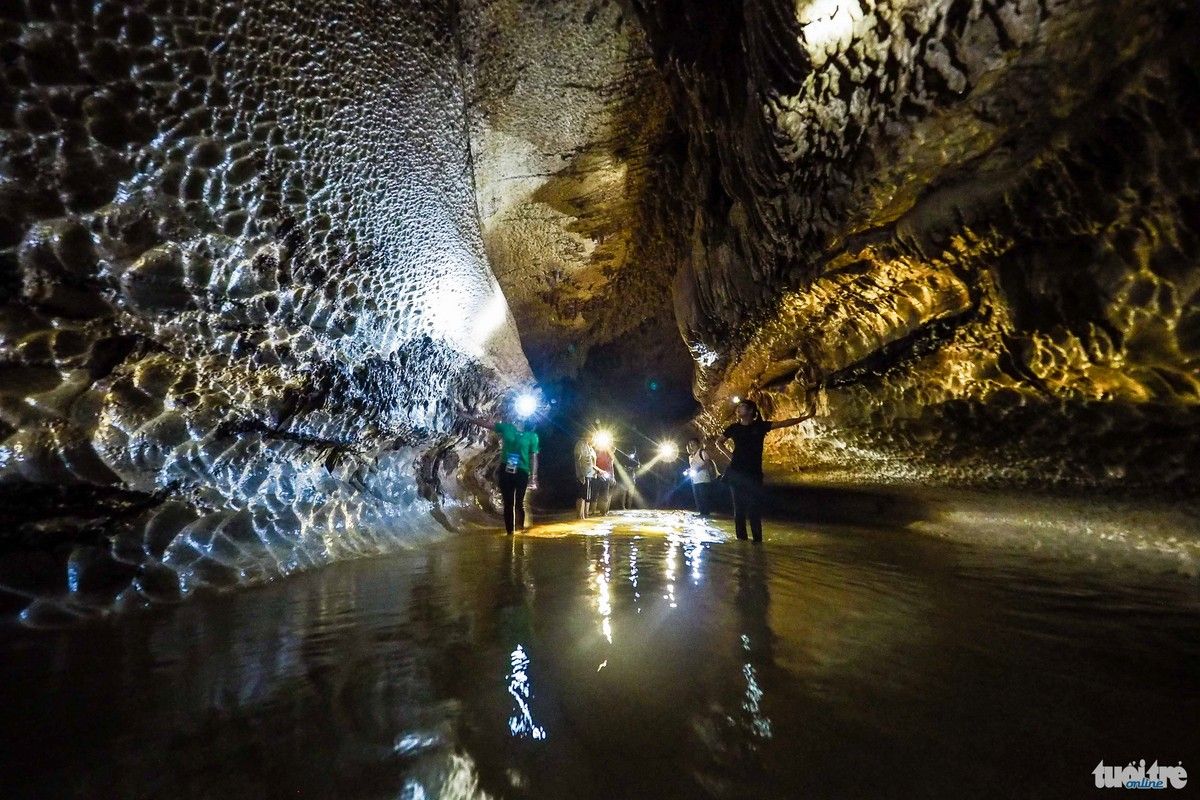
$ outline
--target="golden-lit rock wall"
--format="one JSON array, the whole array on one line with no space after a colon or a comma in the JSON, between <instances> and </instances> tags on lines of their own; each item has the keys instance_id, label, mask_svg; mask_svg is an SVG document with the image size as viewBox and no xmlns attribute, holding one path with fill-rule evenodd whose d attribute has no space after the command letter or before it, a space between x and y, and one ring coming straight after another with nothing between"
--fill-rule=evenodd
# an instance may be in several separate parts
<instances>
[{"instance_id":1,"label":"golden-lit rock wall","mask_svg":"<svg viewBox=\"0 0 1200 800\"><path fill-rule=\"evenodd\" d=\"M455 8L446 3L241 1L84 3L14 0L0 7L0 512L2 545L32 552L0 576L7 598L58 581L68 603L30 608L31 620L118 599L132 605L200 586L236 584L387 547L429 521L428 510L457 503L456 463L477 452L456 421L460 409L482 407L529 374L503 294L486 265L474 202Z\"/></svg>"},{"instance_id":2,"label":"golden-lit rock wall","mask_svg":"<svg viewBox=\"0 0 1200 800\"><path fill-rule=\"evenodd\" d=\"M1103 486L1189 492L1200 463L1200 323L1200 59L1200 8L1182 0L1095 3L1078 0L746 0L732 3L641 0L637 5L687 138L679 231L674 300L681 331L699 366L696 385L710 430L729 420L734 396L755 396L777 418L815 405L821 417L768 441L776 471L831 479Z\"/></svg>"}]
</instances>

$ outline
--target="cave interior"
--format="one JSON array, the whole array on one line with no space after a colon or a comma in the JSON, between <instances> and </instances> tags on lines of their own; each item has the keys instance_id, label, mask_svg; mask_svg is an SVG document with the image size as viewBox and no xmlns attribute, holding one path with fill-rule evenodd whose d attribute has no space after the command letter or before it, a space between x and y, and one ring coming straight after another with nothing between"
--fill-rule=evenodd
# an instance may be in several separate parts
<instances>
[{"instance_id":1,"label":"cave interior","mask_svg":"<svg viewBox=\"0 0 1200 800\"><path fill-rule=\"evenodd\" d=\"M496 448L462 416L503 410L516 390L541 386L548 471L563 476L572 439L595 422L616 420L629 439L718 432L733 419L733 398L754 398L768 416L816 415L767 442L767 472L777 480L868 487L953 487L1189 500L1200 455L1200 61L1200 15L1190 0L606 0L442 0L289 4L279 0L17 0L0 7L0 532L4 608L29 610L48 597L74 597L80 607L140 606L210 586L238 585L392 547L431 525L455 530L478 509L495 509Z\"/></svg>"}]
</instances>

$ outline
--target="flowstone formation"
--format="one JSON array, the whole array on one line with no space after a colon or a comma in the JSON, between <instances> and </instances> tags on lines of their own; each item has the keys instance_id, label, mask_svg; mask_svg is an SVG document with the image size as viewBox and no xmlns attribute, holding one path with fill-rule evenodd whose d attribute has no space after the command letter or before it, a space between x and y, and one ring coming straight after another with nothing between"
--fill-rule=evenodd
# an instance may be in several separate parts
<instances>
[{"instance_id":1,"label":"flowstone formation","mask_svg":"<svg viewBox=\"0 0 1200 800\"><path fill-rule=\"evenodd\" d=\"M1093 486L1189 493L1200 465L1200 269L1200 60L1200 13L1193 2L1133 0L1100 4L1078 0L753 0L695 3L688 0L638 0L637 7L687 141L681 152L674 303L681 331L698 365L696 387L710 430L728 421L733 397L753 395L774 415L789 415L815 402L822 417L770 440L768 456L778 473L799 472L836 479Z\"/></svg>"},{"instance_id":2,"label":"flowstone formation","mask_svg":"<svg viewBox=\"0 0 1200 800\"><path fill-rule=\"evenodd\" d=\"M474 204L455 9L438 2L48 2L28 0L0 7L0 136L0 546L9 551L0 579L6 603L50 593L23 612L34 623L111 604L136 605L208 585L235 584L390 546L465 496L457 481L480 448L455 422L462 408L484 408L529 374L504 297L485 263Z\"/></svg>"}]
</instances>

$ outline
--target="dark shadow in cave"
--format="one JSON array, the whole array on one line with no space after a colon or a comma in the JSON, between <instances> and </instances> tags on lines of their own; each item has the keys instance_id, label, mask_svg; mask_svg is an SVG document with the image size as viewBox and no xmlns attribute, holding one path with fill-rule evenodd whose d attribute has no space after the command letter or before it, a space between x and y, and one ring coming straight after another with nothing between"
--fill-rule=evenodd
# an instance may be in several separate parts
<instances>
[{"instance_id":1,"label":"dark shadow in cave","mask_svg":"<svg viewBox=\"0 0 1200 800\"><path fill-rule=\"evenodd\" d=\"M656 443L668 437L682 443L691 421L701 408L692 395L692 360L674 326L673 318L653 318L613 341L591 347L575 377L548 375L551 358L540 364L538 358L531 357L532 366L539 379L549 411L536 426L541 440L540 488L530 499L536 508L550 510L571 507L574 501L573 448L579 437L601 425L613 433L617 449L628 452L636 450L643 463L651 459ZM666 492L675 472L662 468L644 476L653 492Z\"/></svg>"},{"instance_id":2,"label":"dark shadow in cave","mask_svg":"<svg viewBox=\"0 0 1200 800\"><path fill-rule=\"evenodd\" d=\"M935 517L937 512L930 503L913 494L902 491L818 485L768 484L767 516L803 523L895 529Z\"/></svg>"}]
</instances>

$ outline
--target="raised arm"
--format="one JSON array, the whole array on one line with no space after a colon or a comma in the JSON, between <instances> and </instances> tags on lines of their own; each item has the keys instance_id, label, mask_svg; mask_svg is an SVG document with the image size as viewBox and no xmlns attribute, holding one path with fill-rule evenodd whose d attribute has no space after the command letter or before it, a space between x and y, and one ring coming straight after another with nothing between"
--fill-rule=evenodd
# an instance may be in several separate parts
<instances>
[{"instance_id":1,"label":"raised arm","mask_svg":"<svg viewBox=\"0 0 1200 800\"><path fill-rule=\"evenodd\" d=\"M462 418L466 421L477 426L491 431L498 422L498 418L492 417L464 415Z\"/></svg>"},{"instance_id":2,"label":"raised arm","mask_svg":"<svg viewBox=\"0 0 1200 800\"><path fill-rule=\"evenodd\" d=\"M769 424L771 431L796 425L815 416L812 412L798 417L788 419L772 421Z\"/></svg>"}]
</instances>

